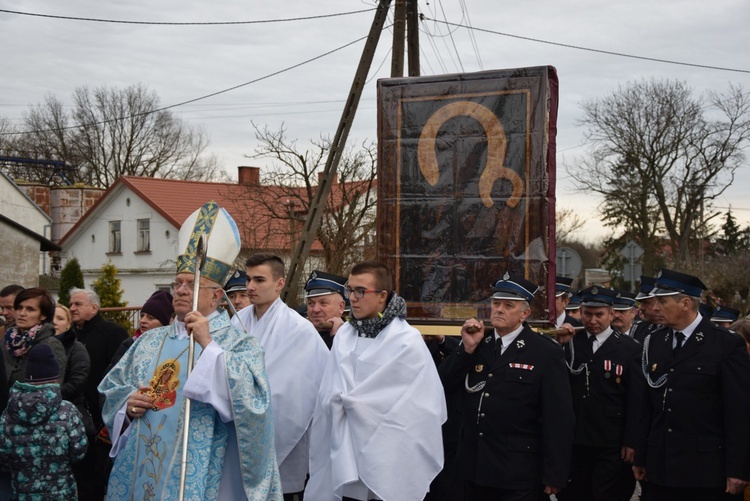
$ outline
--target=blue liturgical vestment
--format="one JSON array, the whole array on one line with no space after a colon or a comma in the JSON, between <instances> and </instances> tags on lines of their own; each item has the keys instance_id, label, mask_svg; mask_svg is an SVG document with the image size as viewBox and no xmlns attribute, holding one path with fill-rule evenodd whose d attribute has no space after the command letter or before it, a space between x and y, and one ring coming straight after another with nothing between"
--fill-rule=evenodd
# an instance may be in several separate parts
<instances>
[{"instance_id":1,"label":"blue liturgical vestment","mask_svg":"<svg viewBox=\"0 0 750 501\"><path fill-rule=\"evenodd\" d=\"M281 499L281 489L273 442L273 423L270 410L270 391L265 372L262 350L256 339L231 327L227 313L209 315L210 335L222 350L233 420L225 423L212 405L192 399L189 429L188 461L185 500L218 500L233 491L225 489L229 483L240 484L248 500ZM151 330L141 336L100 384L99 390L106 398L103 414L107 428L116 432L115 419L130 395L143 386L155 387L153 407L131 424L125 444L121 445L109 480L108 495L109 499L177 499L179 493L184 405L183 389L187 376L187 339L179 338L176 324ZM229 471L240 472L237 478L221 478ZM200 352L200 346L196 345L196 358Z\"/></svg>"}]
</instances>

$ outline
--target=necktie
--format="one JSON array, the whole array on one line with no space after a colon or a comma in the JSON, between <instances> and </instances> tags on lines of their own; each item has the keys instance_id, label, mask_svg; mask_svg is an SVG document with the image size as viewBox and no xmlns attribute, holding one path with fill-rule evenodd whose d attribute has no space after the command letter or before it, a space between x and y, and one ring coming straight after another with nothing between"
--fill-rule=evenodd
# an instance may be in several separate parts
<instances>
[{"instance_id":1,"label":"necktie","mask_svg":"<svg viewBox=\"0 0 750 501\"><path fill-rule=\"evenodd\" d=\"M592 353L595 351L594 346L595 346L596 336L597 335L589 335L588 338L589 343L591 347Z\"/></svg>"},{"instance_id":2,"label":"necktie","mask_svg":"<svg viewBox=\"0 0 750 501\"><path fill-rule=\"evenodd\" d=\"M682 332L678 331L676 331L675 333L674 331L675 344L673 348L673 356L677 354L682 346L685 336Z\"/></svg>"}]
</instances>

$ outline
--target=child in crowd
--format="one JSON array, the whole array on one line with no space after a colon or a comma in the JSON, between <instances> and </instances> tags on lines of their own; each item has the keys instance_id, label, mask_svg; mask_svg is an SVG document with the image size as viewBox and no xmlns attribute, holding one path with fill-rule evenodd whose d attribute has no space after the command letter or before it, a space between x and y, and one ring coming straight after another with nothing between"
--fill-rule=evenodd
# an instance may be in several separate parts
<instances>
[{"instance_id":1,"label":"child in crowd","mask_svg":"<svg viewBox=\"0 0 750 501\"><path fill-rule=\"evenodd\" d=\"M59 383L60 375L59 365L50 347L45 344L39 344L30 350L24 382L16 381L10 391L9 403L0 420L0 461L3 467L11 470L13 493L13 499L66 500L78 499L71 464L83 458L87 447L87 440L80 414L73 404L62 400Z\"/></svg>"}]
</instances>

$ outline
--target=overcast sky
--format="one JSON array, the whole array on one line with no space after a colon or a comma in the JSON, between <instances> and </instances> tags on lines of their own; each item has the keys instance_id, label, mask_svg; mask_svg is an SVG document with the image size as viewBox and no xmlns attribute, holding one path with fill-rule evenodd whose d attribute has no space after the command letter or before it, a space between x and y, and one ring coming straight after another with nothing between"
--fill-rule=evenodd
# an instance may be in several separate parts
<instances>
[{"instance_id":1,"label":"overcast sky","mask_svg":"<svg viewBox=\"0 0 750 501\"><path fill-rule=\"evenodd\" d=\"M582 129L576 126L582 100L604 97L629 81L647 78L683 80L699 94L709 89L725 91L731 81L750 91L750 8L745 0L631 0L627 2L592 0L532 0L509 2L497 0L420 0L419 7L425 17L549 42L677 62L742 70L726 71L622 57L456 27L425 19L421 24L421 73L425 75L544 65L556 66L560 83L558 130L558 206L574 209L591 222L579 236L587 240L605 234L595 219L596 198L575 193L563 166L584 155ZM221 26L171 26L104 23L36 17L0 12L0 115L19 123L23 112L52 93L69 104L75 87L122 87L140 82L160 96L162 106L179 103L249 82L309 60L367 35L375 11L344 16L287 22ZM234 177L237 165L264 165L244 158L256 146L250 122L276 129L285 124L289 136L304 141L334 133L365 42L361 42L305 65L217 96L173 109L175 113L192 124L204 127L211 137L211 150ZM374 8L374 0L287 0L271 2L232 0L193 2L170 0L132 0L128 2L101 2L77 0L0 0L0 9L48 15L153 22L215 22L268 20L334 14ZM383 34L350 137L351 141L376 138L376 79L390 76L391 30ZM750 168L745 167L717 206L730 207L742 225L750 225Z\"/></svg>"}]
</instances>

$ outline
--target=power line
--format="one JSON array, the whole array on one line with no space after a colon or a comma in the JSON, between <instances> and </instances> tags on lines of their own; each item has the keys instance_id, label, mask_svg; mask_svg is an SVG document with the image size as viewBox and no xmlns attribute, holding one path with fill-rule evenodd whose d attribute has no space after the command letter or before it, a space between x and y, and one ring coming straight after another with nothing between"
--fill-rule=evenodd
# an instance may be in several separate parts
<instances>
[{"instance_id":1,"label":"power line","mask_svg":"<svg viewBox=\"0 0 750 501\"><path fill-rule=\"evenodd\" d=\"M465 72L460 56L460 54L456 46L454 38L452 32L449 32L451 42L453 46L459 65L461 69L461 72ZM442 12L444 20L447 24L447 18L442 2L442 0L438 0L438 3Z\"/></svg>"},{"instance_id":2,"label":"power line","mask_svg":"<svg viewBox=\"0 0 750 501\"><path fill-rule=\"evenodd\" d=\"M120 24L143 25L178 26L199 26L222 25L237 25L256 24L286 22L327 18L356 14L373 11L376 8L370 8L357 11L302 17L279 19L247 21L202 22L158 22L142 21L120 20L66 16L52 15L0 9L0 12L19 15L47 18L66 20Z\"/></svg>"},{"instance_id":3,"label":"power line","mask_svg":"<svg viewBox=\"0 0 750 501\"><path fill-rule=\"evenodd\" d=\"M475 38L473 30L469 30L469 36L473 49L475 53L480 70L484 70L483 63L479 51L478 45ZM468 26L472 26L471 20L469 14L468 7L465 0L460 0L461 9L468 25Z\"/></svg>"},{"instance_id":4,"label":"power line","mask_svg":"<svg viewBox=\"0 0 750 501\"><path fill-rule=\"evenodd\" d=\"M297 68L314 61L344 49L368 38L364 36L327 52L288 67L244 83L199 97L145 112L117 118L84 124L57 128L53 129L29 131L0 133L0 136L7 136L37 134L95 126L132 118L149 115L206 99L235 90L242 87L270 78Z\"/></svg>"},{"instance_id":5,"label":"power line","mask_svg":"<svg viewBox=\"0 0 750 501\"><path fill-rule=\"evenodd\" d=\"M551 41L485 29L425 17L424 19L452 26L463 27L472 30L540 43L568 48L622 57L659 62L669 64L732 72L750 74L750 70L721 67L691 63L682 62L651 57L635 55L585 47Z\"/></svg>"}]
</instances>

